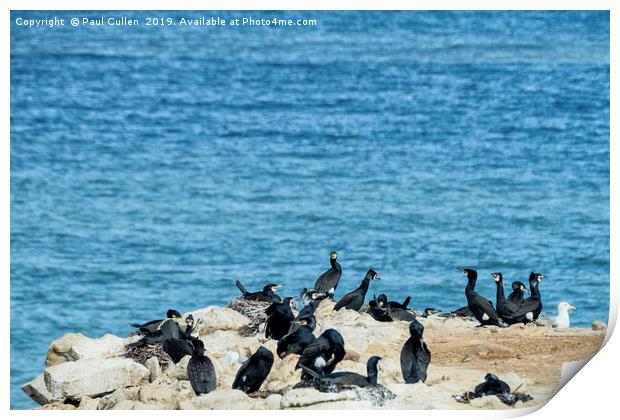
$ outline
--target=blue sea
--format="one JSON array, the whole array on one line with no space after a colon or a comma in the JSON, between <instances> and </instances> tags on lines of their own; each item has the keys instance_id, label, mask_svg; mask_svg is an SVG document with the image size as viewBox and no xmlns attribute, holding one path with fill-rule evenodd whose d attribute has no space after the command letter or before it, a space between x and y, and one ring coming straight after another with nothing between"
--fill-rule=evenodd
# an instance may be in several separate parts
<instances>
[{"instance_id":1,"label":"blue sea","mask_svg":"<svg viewBox=\"0 0 620 420\"><path fill-rule=\"evenodd\" d=\"M70 12L53 11L11 13L11 282L11 407L18 409L35 407L18 387L42 371L49 342L68 332L96 337L109 332L122 336L131 332L128 322L158 319L171 307L183 312L210 305L224 305L239 293L233 282L239 278L252 291L271 281L284 284L281 295L295 295L329 267L329 252L336 249L344 271L336 297L356 287L370 266L380 273L382 280L372 284L370 294L384 292L393 300L411 296L414 307L450 310L464 305L465 277L455 269L461 264L479 269L478 291L494 300L495 288L490 272L503 271L507 286L514 280L526 281L531 270L546 274L540 289L546 312L553 312L561 300L577 306L572 325L587 328L594 319L607 321L609 304L610 84L609 12ZM315 19L314 26L144 26L146 18L247 18ZM139 19L139 26L69 26L70 17L123 17ZM54 17L65 19L65 26L30 28L16 25L16 18L40 19Z\"/></svg>"}]
</instances>

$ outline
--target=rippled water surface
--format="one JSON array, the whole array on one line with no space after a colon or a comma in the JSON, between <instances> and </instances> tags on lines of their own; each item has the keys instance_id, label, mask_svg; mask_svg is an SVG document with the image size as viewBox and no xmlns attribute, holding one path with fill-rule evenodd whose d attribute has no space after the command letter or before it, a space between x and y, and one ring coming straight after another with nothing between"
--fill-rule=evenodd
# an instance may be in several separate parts
<instances>
[{"instance_id":1,"label":"rippled water surface","mask_svg":"<svg viewBox=\"0 0 620 420\"><path fill-rule=\"evenodd\" d=\"M13 409L35 406L18 388L42 370L48 343L67 332L128 334L128 321L143 321L162 316L169 307L185 311L213 304L223 305L236 294L235 278L254 290L271 280L286 284L283 295L295 295L328 267L328 251L338 250L344 271L338 294L356 287L370 265L384 279L372 285L371 293L382 292L399 299L411 294L414 306L450 309L464 305L464 277L454 269L458 264L478 267L480 293L495 296L490 271L503 271L507 281L525 280L532 269L546 274L541 290L546 311L565 299L577 307L573 325L588 326L593 319L607 320L609 301L609 15L603 12L464 12L458 13L254 12L252 17L314 17L317 27L269 28L27 28L11 26L11 398ZM249 13L199 12L127 13L131 16L201 16L242 17ZM58 17L119 15L114 13L55 12ZM46 17L50 13L14 12L11 17Z\"/></svg>"}]
</instances>

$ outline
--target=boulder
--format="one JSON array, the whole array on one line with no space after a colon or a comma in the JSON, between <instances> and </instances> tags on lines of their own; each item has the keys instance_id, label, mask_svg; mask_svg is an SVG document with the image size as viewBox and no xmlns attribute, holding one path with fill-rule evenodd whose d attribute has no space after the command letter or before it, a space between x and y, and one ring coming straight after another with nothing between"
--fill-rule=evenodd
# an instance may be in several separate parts
<instances>
[{"instance_id":1,"label":"boulder","mask_svg":"<svg viewBox=\"0 0 620 420\"><path fill-rule=\"evenodd\" d=\"M161 368L159 362L157 358L153 356L153 357L149 358L145 363L145 368L146 366L149 371L149 382L154 382L161 374Z\"/></svg>"},{"instance_id":2,"label":"boulder","mask_svg":"<svg viewBox=\"0 0 620 420\"><path fill-rule=\"evenodd\" d=\"M122 402L127 400L132 401L137 399L138 395L139 387L133 386L135 387L122 388L124 389L118 389L110 394L103 396L99 401L97 408L99 410L108 410L114 408Z\"/></svg>"},{"instance_id":3,"label":"boulder","mask_svg":"<svg viewBox=\"0 0 620 420\"><path fill-rule=\"evenodd\" d=\"M193 399L192 402L196 409L232 409L236 410L251 409L255 407L255 401L253 400L240 390L224 389L217 389L209 393L202 395Z\"/></svg>"},{"instance_id":4,"label":"boulder","mask_svg":"<svg viewBox=\"0 0 620 420\"><path fill-rule=\"evenodd\" d=\"M40 405L44 405L50 403L52 400L52 395L47 388L44 379L44 375L45 374L41 373L31 381L23 385L22 385L21 389L32 399Z\"/></svg>"},{"instance_id":5,"label":"boulder","mask_svg":"<svg viewBox=\"0 0 620 420\"><path fill-rule=\"evenodd\" d=\"M125 340L119 337L109 334L107 334L98 339L89 338L79 333L73 333L64 335L64 336L52 342L48 351L46 359L46 366L51 366L70 361L76 361L81 359L94 358L100 358L118 355L122 354L125 349Z\"/></svg>"},{"instance_id":6,"label":"boulder","mask_svg":"<svg viewBox=\"0 0 620 420\"><path fill-rule=\"evenodd\" d=\"M281 401L281 408L307 407L321 403L339 401L356 400L356 395L354 391L350 390L343 391L336 393L323 393L313 388L299 388L287 391L284 395Z\"/></svg>"},{"instance_id":7,"label":"boulder","mask_svg":"<svg viewBox=\"0 0 620 420\"><path fill-rule=\"evenodd\" d=\"M43 407L44 410L75 410L76 408L74 405L70 404L66 404L62 402L53 402L44 406Z\"/></svg>"},{"instance_id":8,"label":"boulder","mask_svg":"<svg viewBox=\"0 0 620 420\"><path fill-rule=\"evenodd\" d=\"M160 409L167 409L171 410L177 408L180 400L179 393L175 390L167 386L152 384L148 384L141 386L138 395L139 401L145 404L158 407Z\"/></svg>"},{"instance_id":9,"label":"boulder","mask_svg":"<svg viewBox=\"0 0 620 420\"><path fill-rule=\"evenodd\" d=\"M149 380L149 369L129 359L119 358L111 358L109 359L83 359L73 362L67 362L46 368L44 372L44 380L47 388L50 392L54 401L61 401L67 399L78 401L85 395L93 397L112 392L117 389L140 384Z\"/></svg>"},{"instance_id":10,"label":"boulder","mask_svg":"<svg viewBox=\"0 0 620 420\"><path fill-rule=\"evenodd\" d=\"M599 330L603 330L606 328L606 324L601 321L597 320L596 320L592 322L592 330L598 331Z\"/></svg>"},{"instance_id":11,"label":"boulder","mask_svg":"<svg viewBox=\"0 0 620 420\"><path fill-rule=\"evenodd\" d=\"M278 394L270 394L267 398L258 400L254 408L257 409L273 410L277 410L281 408L282 395Z\"/></svg>"},{"instance_id":12,"label":"boulder","mask_svg":"<svg viewBox=\"0 0 620 420\"><path fill-rule=\"evenodd\" d=\"M187 369L189 361L192 357L188 355L186 355L175 365L176 371L176 378L179 380L188 380L188 374Z\"/></svg>"},{"instance_id":13,"label":"boulder","mask_svg":"<svg viewBox=\"0 0 620 420\"><path fill-rule=\"evenodd\" d=\"M205 335L215 331L236 331L240 328L247 325L251 322L251 320L233 309L214 306L210 306L191 313L198 324L198 331L199 335ZM189 313L183 315L184 319Z\"/></svg>"},{"instance_id":14,"label":"boulder","mask_svg":"<svg viewBox=\"0 0 620 420\"><path fill-rule=\"evenodd\" d=\"M100 398L92 398L87 396L83 396L81 400L78 407L78 410L97 410L99 401L100 401Z\"/></svg>"}]
</instances>

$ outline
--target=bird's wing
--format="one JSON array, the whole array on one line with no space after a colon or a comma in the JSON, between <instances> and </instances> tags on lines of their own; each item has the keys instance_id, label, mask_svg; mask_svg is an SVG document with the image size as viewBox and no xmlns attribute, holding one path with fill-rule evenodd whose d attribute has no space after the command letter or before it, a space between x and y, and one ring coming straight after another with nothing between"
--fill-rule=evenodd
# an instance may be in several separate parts
<instances>
[{"instance_id":1,"label":"bird's wing","mask_svg":"<svg viewBox=\"0 0 620 420\"><path fill-rule=\"evenodd\" d=\"M312 366L308 366L308 363L313 361L313 359L317 357L322 353L329 350L329 344L326 339L320 337L315 340L305 348L298 362L296 367L303 365L312 368Z\"/></svg>"},{"instance_id":2,"label":"bird's wing","mask_svg":"<svg viewBox=\"0 0 620 420\"><path fill-rule=\"evenodd\" d=\"M160 329L162 333L162 337L165 339L178 339L181 335L181 331L179 325L173 319L169 319L160 324Z\"/></svg>"},{"instance_id":3,"label":"bird's wing","mask_svg":"<svg viewBox=\"0 0 620 420\"><path fill-rule=\"evenodd\" d=\"M482 311L489 316L490 319L494 321L498 321L499 319L492 304L489 300L479 297L479 298L475 300L475 304L479 306Z\"/></svg>"},{"instance_id":4,"label":"bird's wing","mask_svg":"<svg viewBox=\"0 0 620 420\"><path fill-rule=\"evenodd\" d=\"M351 303L355 300L357 296L354 292L349 292L351 293L348 293L339 300L334 307L334 310L338 311L341 308L346 306Z\"/></svg>"},{"instance_id":5,"label":"bird's wing","mask_svg":"<svg viewBox=\"0 0 620 420\"><path fill-rule=\"evenodd\" d=\"M541 302L537 299L533 299L529 298L519 303L521 304L517 304L519 308L515 311L513 315L514 317L525 316L527 313L535 311L540 303Z\"/></svg>"},{"instance_id":6,"label":"bird's wing","mask_svg":"<svg viewBox=\"0 0 620 420\"><path fill-rule=\"evenodd\" d=\"M241 366L238 371L232 386L233 389L237 389L240 388L244 381L243 378L244 374L245 375L251 360L250 356Z\"/></svg>"}]
</instances>

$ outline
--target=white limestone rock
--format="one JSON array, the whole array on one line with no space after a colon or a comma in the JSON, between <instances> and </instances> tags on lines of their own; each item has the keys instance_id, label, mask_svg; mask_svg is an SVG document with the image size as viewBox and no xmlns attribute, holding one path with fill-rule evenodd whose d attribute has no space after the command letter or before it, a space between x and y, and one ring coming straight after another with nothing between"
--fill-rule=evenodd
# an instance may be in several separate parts
<instances>
[{"instance_id":1,"label":"white limestone rock","mask_svg":"<svg viewBox=\"0 0 620 420\"><path fill-rule=\"evenodd\" d=\"M65 334L65 335L51 343L47 353L46 362L47 367L70 361L75 361L83 359L108 357L121 355L125 349L125 340L111 334L107 334L97 339L90 338L78 333Z\"/></svg>"},{"instance_id":2,"label":"white limestone rock","mask_svg":"<svg viewBox=\"0 0 620 420\"><path fill-rule=\"evenodd\" d=\"M44 372L44 380L47 388L50 392L54 401L69 399L78 401L85 395L92 397L98 396L122 388L147 382L149 377L149 369L129 359L119 358L110 358L108 359L83 359L73 362L67 362L46 368Z\"/></svg>"}]
</instances>

